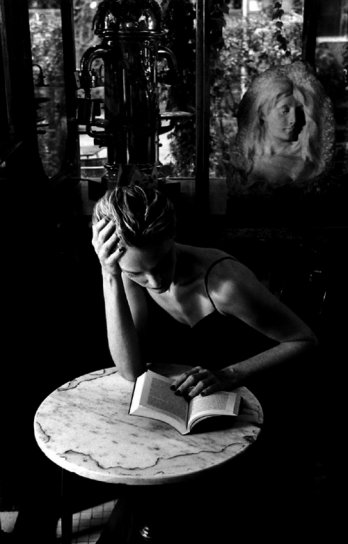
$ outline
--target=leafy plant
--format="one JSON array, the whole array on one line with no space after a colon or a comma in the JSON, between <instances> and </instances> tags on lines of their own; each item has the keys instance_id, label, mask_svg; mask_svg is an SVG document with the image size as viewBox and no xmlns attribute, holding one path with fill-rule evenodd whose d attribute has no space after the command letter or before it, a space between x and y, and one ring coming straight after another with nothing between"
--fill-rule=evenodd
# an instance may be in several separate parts
<instances>
[{"instance_id":1,"label":"leafy plant","mask_svg":"<svg viewBox=\"0 0 348 544\"><path fill-rule=\"evenodd\" d=\"M91 4L90 0L74 0L73 6L74 26L75 40L76 60L78 66L84 51L100 42L100 38L95 35L93 31L93 19L95 15L95 9L91 8Z\"/></svg>"},{"instance_id":2,"label":"leafy plant","mask_svg":"<svg viewBox=\"0 0 348 544\"><path fill-rule=\"evenodd\" d=\"M178 76L176 82L169 88L165 110L195 112L196 50L195 11L195 3L190 0L163 0L162 4L164 40L163 44L173 51L176 60ZM195 167L195 117L191 116L177 121L169 137L171 154L173 158L172 175L190 176Z\"/></svg>"},{"instance_id":3,"label":"leafy plant","mask_svg":"<svg viewBox=\"0 0 348 544\"><path fill-rule=\"evenodd\" d=\"M32 1L29 5L29 19L31 38L31 47L36 98L38 102L38 119L45 121L45 128L38 136L38 145L41 158L46 173L50 178L59 171L61 166L64 155L66 135L66 122L64 88L63 53L61 19L59 7L55 1L51 0L40 5L41 9L37 9L37 2ZM41 86L38 87L37 72L39 66L42 76Z\"/></svg>"}]
</instances>

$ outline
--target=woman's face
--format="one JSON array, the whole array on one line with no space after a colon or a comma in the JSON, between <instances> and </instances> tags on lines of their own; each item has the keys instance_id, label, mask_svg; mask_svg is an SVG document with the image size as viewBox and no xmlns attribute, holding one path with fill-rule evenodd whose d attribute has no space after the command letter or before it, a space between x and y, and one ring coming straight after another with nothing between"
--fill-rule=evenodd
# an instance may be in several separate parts
<instances>
[{"instance_id":1,"label":"woman's face","mask_svg":"<svg viewBox=\"0 0 348 544\"><path fill-rule=\"evenodd\" d=\"M161 243L140 248L132 246L126 246L126 251L119 261L119 265L123 273L133 281L143 287L158 293L162 293L169 289L174 277L176 259L175 244L172 238Z\"/></svg>"},{"instance_id":2,"label":"woman's face","mask_svg":"<svg viewBox=\"0 0 348 544\"><path fill-rule=\"evenodd\" d=\"M288 142L294 141L297 137L299 132L299 125L301 122L301 116L303 119L303 111L299 103L292 94L288 94L282 96L264 118L264 121L268 135L275 141ZM301 129L304 123L302 123Z\"/></svg>"}]
</instances>

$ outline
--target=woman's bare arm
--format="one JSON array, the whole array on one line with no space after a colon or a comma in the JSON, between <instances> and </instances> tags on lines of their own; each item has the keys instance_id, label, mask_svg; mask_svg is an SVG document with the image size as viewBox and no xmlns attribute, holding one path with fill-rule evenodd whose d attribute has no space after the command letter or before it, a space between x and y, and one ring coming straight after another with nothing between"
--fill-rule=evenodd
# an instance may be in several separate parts
<instances>
[{"instance_id":1,"label":"woman's bare arm","mask_svg":"<svg viewBox=\"0 0 348 544\"><path fill-rule=\"evenodd\" d=\"M115 364L124 378L133 381L144 371L145 366L141 356L138 334L134 323L132 314L125 290L121 272L118 262L124 252L124 248L120 247L113 223L107 223L104 219L93 225L93 236L92 243L100 262L102 270L103 286L108 343L111 356ZM136 299L133 295L132 305L135 314ZM138 297L138 303L141 307L142 301Z\"/></svg>"},{"instance_id":2,"label":"woman's bare arm","mask_svg":"<svg viewBox=\"0 0 348 544\"><path fill-rule=\"evenodd\" d=\"M222 389L230 389L243 384L250 378L265 370L291 361L302 360L314 350L317 345L316 337L309 327L293 312L273 295L256 277L247 267L235 261L226 260L216 265L209 275L208 287L210 296L217 310L222 314L235 316L259 332L276 342L275 346L256 355L232 365L229 365L215 373L200 367L195 367L186 373L176 381L175 385L181 393L189 392L189 396L194 396L199 393L206 394ZM233 342L231 342L231 355L233 351Z\"/></svg>"},{"instance_id":3,"label":"woman's bare arm","mask_svg":"<svg viewBox=\"0 0 348 544\"><path fill-rule=\"evenodd\" d=\"M224 314L231 314L237 317L262 334L275 341L277 345L248 359L231 366L228 366L219 373L219 377L232 383L241 383L259 372L274 366L297 360L301 360L317 346L317 339L311 329L289 308L285 305L265 287L247 267L240 263L236 262L225 261L216 267L215 276L212 276L210 283L210 293L218 311Z\"/></svg>"}]
</instances>

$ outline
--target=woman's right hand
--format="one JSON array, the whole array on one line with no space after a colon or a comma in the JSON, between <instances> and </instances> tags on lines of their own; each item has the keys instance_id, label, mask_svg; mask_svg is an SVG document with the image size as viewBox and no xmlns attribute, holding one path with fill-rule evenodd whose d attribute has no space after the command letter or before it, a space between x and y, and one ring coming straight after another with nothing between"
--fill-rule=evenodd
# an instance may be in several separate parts
<instances>
[{"instance_id":1,"label":"woman's right hand","mask_svg":"<svg viewBox=\"0 0 348 544\"><path fill-rule=\"evenodd\" d=\"M108 221L105 217L97 222L92 227L93 236L92 239L92 244L100 262L103 273L116 277L121 277L121 271L118 263L120 258L125 252L126 248L120 244L120 239L116 232L116 224L112 221Z\"/></svg>"}]
</instances>

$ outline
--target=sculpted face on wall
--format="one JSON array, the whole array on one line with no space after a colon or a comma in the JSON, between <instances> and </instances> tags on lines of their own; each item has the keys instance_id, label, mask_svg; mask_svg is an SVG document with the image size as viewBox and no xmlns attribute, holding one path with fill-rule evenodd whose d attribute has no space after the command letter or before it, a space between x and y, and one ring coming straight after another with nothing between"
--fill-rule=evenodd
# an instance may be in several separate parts
<instances>
[{"instance_id":1,"label":"sculpted face on wall","mask_svg":"<svg viewBox=\"0 0 348 544\"><path fill-rule=\"evenodd\" d=\"M231 160L228 169L228 180L229 188L232 193L270 193L276 188L291 185L307 187L326 172L332 160L333 152L335 126L331 101L326 95L322 86L310 69L302 61L291 64L272 68L257 76L243 97L239 107L238 118L238 133L231 151Z\"/></svg>"}]
</instances>

